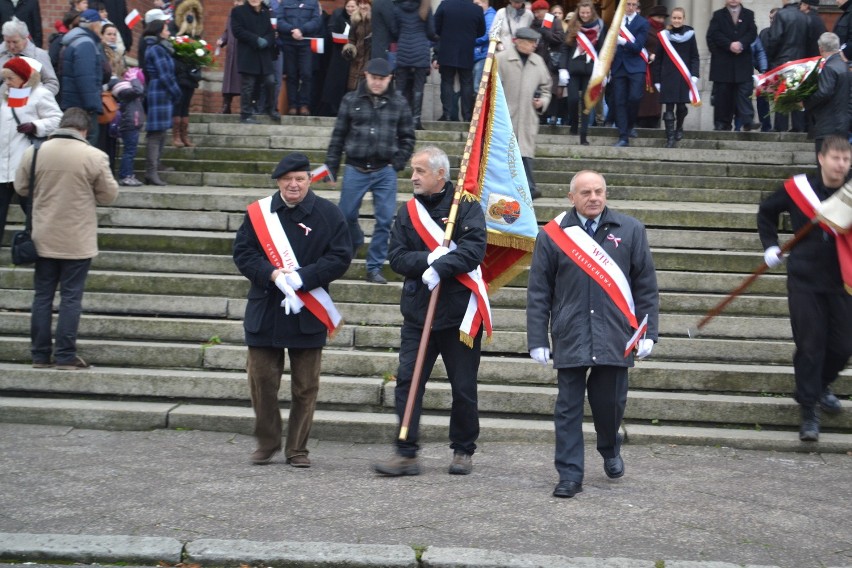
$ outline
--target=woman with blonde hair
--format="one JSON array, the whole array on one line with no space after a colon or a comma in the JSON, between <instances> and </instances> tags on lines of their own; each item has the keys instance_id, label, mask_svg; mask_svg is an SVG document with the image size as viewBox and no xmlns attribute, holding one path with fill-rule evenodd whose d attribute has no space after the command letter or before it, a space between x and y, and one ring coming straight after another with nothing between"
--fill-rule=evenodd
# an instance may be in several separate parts
<instances>
[{"instance_id":1,"label":"woman with blonde hair","mask_svg":"<svg viewBox=\"0 0 852 568\"><path fill-rule=\"evenodd\" d=\"M588 145L587 135L590 116L585 116L583 98L593 71L594 63L605 36L605 26L603 20L599 17L591 0L580 0L567 27L559 71L559 84L568 86L568 116L566 122L571 125L571 134L575 134L579 131L581 145Z\"/></svg>"}]
</instances>

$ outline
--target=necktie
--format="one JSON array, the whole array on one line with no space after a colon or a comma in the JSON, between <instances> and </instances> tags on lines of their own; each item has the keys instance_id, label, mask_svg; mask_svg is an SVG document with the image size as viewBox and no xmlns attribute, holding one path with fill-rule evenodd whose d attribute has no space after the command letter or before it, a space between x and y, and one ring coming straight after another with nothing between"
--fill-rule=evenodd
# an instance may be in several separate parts
<instances>
[{"instance_id":1,"label":"necktie","mask_svg":"<svg viewBox=\"0 0 852 568\"><path fill-rule=\"evenodd\" d=\"M629 17L625 16L624 24L626 28L628 26L630 22Z\"/></svg>"},{"instance_id":2,"label":"necktie","mask_svg":"<svg viewBox=\"0 0 852 568\"><path fill-rule=\"evenodd\" d=\"M593 227L594 221L593 219L587 219L584 226L587 233L588 233L593 239L595 235L595 231Z\"/></svg>"}]
</instances>

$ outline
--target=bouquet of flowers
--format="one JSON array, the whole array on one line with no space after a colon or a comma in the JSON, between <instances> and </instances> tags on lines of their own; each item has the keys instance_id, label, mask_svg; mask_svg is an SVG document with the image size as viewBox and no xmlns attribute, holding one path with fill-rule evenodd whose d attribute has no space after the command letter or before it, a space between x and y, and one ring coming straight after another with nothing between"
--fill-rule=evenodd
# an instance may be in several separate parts
<instances>
[{"instance_id":1,"label":"bouquet of flowers","mask_svg":"<svg viewBox=\"0 0 852 568\"><path fill-rule=\"evenodd\" d=\"M821 61L820 56L789 62L763 74L755 76L755 96L762 96L768 100L771 111L783 114L804 109L802 102L816 91L818 87L819 68Z\"/></svg>"},{"instance_id":2,"label":"bouquet of flowers","mask_svg":"<svg viewBox=\"0 0 852 568\"><path fill-rule=\"evenodd\" d=\"M180 59L196 67L204 67L209 66L214 62L214 58L211 52L211 48L205 40L196 40L188 36L177 36L170 39L175 51L175 57Z\"/></svg>"}]
</instances>

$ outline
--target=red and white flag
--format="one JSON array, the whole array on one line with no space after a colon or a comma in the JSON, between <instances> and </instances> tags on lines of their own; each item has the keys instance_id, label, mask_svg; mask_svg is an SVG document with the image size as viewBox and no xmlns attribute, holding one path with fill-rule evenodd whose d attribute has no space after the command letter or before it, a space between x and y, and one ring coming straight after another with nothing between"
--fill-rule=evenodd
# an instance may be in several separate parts
<instances>
[{"instance_id":1,"label":"red and white flag","mask_svg":"<svg viewBox=\"0 0 852 568\"><path fill-rule=\"evenodd\" d=\"M126 16L124 21L128 28L132 29L137 24L142 20L142 16L137 9L134 9Z\"/></svg>"},{"instance_id":2,"label":"red and white flag","mask_svg":"<svg viewBox=\"0 0 852 568\"><path fill-rule=\"evenodd\" d=\"M10 88L8 92L8 97L7 101L10 108L20 108L25 106L31 93L31 87L26 87L22 88Z\"/></svg>"},{"instance_id":3,"label":"red and white flag","mask_svg":"<svg viewBox=\"0 0 852 568\"><path fill-rule=\"evenodd\" d=\"M304 38L310 40L311 50L313 53L322 54L324 53L324 38L316 38L310 37L312 38Z\"/></svg>"},{"instance_id":4,"label":"red and white flag","mask_svg":"<svg viewBox=\"0 0 852 568\"><path fill-rule=\"evenodd\" d=\"M555 18L553 14L549 13L547 13L544 17L542 25L545 28L552 28Z\"/></svg>"},{"instance_id":5,"label":"red and white flag","mask_svg":"<svg viewBox=\"0 0 852 568\"><path fill-rule=\"evenodd\" d=\"M332 183L336 180L327 165L324 164L319 167L311 171L311 182L321 182L327 179Z\"/></svg>"}]
</instances>

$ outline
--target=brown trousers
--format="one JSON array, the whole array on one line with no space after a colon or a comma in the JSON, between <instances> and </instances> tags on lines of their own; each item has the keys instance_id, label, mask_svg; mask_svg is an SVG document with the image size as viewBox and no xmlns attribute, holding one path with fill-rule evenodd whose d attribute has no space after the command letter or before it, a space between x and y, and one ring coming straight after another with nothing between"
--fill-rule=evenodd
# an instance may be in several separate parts
<instances>
[{"instance_id":1,"label":"brown trousers","mask_svg":"<svg viewBox=\"0 0 852 568\"><path fill-rule=\"evenodd\" d=\"M248 347L247 370L252 403L256 418L254 433L260 450L281 449L282 422L278 399L281 377L284 371L285 348ZM310 433L318 393L322 348L302 349L289 348L291 374L291 400L286 439L285 456L289 458L299 455L308 455L307 443Z\"/></svg>"}]
</instances>

